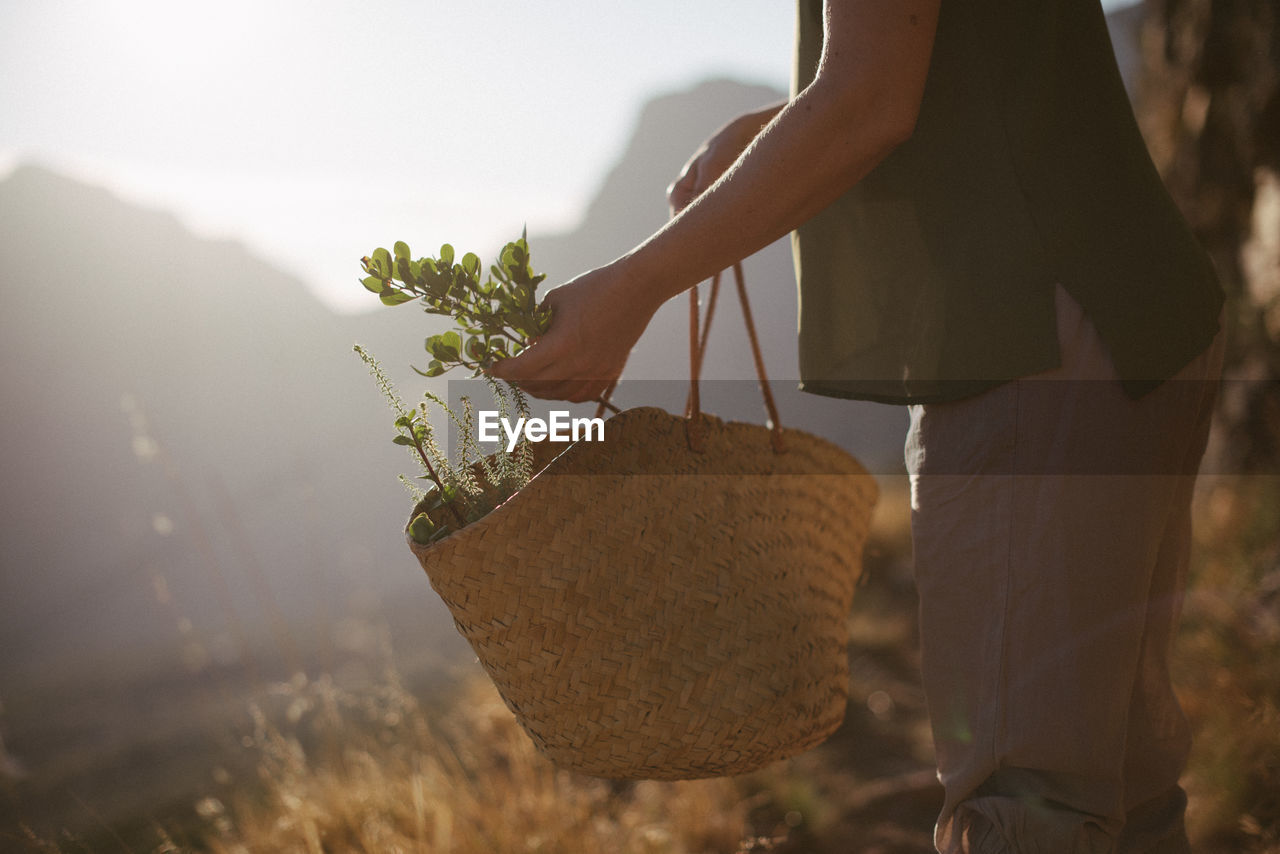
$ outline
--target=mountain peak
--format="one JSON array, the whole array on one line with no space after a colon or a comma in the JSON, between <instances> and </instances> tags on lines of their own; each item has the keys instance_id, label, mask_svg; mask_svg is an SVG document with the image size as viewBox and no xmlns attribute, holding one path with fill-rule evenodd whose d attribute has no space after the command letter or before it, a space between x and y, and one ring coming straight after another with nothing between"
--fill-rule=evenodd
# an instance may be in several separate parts
<instances>
[{"instance_id":1,"label":"mountain peak","mask_svg":"<svg viewBox=\"0 0 1280 854\"><path fill-rule=\"evenodd\" d=\"M26 210L28 215L57 212L60 216L77 220L108 215L122 209L127 210L133 215L145 214L171 228L182 228L179 220L172 213L158 209L147 208L125 200L109 188L73 177L46 165L32 161L21 161L0 183L0 208Z\"/></svg>"},{"instance_id":2,"label":"mountain peak","mask_svg":"<svg viewBox=\"0 0 1280 854\"><path fill-rule=\"evenodd\" d=\"M583 220L571 235L536 236L538 263L554 278L579 271L572 266L605 263L638 243L663 224L668 216L664 187L677 176L687 159L708 136L734 116L780 100L786 94L771 87L715 77L679 91L660 94L648 100L640 110L626 145L587 207Z\"/></svg>"}]
</instances>

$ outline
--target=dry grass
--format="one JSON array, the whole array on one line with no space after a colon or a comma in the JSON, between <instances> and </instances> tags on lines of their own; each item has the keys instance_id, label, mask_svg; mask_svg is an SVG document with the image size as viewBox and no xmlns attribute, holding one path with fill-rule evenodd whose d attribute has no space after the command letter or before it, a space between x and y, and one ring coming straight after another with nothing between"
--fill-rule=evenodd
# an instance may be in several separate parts
<instances>
[{"instance_id":1,"label":"dry grass","mask_svg":"<svg viewBox=\"0 0 1280 854\"><path fill-rule=\"evenodd\" d=\"M421 706L390 669L378 689L344 692L327 679L279 686L275 710L254 709L255 729L248 741L258 756L258 782L251 793L238 782L223 799L208 797L196 806L207 827L203 845L220 854L247 852L538 852L678 854L699 852L796 851L828 850L822 839L851 830L842 796L862 780L816 753L745 777L676 783L615 784L558 770L537 753L487 680L477 674L465 680L438 715ZM882 570L900 557L909 537L901 484L889 484L876 523L868 563ZM882 646L909 653L912 617L879 610L885 599L868 590L876 604L862 620L855 615L854 634L873 657ZM845 737L867 743L867 695L902 694L867 661L873 675L854 685ZM919 850L920 832L907 845L882 850ZM917 698L913 724L918 732L924 711Z\"/></svg>"},{"instance_id":2,"label":"dry grass","mask_svg":"<svg viewBox=\"0 0 1280 854\"><path fill-rule=\"evenodd\" d=\"M1190 798L1188 821L1193 837L1206 852L1280 852L1280 476L1222 478L1205 486L1198 502L1197 548L1191 590L1174 662L1182 700L1196 731L1191 762L1185 782Z\"/></svg>"},{"instance_id":3,"label":"dry grass","mask_svg":"<svg viewBox=\"0 0 1280 854\"><path fill-rule=\"evenodd\" d=\"M832 854L854 850L926 852L939 792L931 780L927 722L918 683L914 596L909 580L909 524L903 478L887 484L868 549L869 582L859 592L852 618L850 711L843 728L822 748L746 777L681 783L615 784L558 770L537 754L487 680L474 666L448 697L406 690L390 664L381 677L343 688L327 677L276 685L255 703L231 774L220 769L194 805L193 819L152 821L145 835L101 836L105 847L88 846L74 838L7 837L27 851L52 852L90 850L252 852L499 852L691 854L772 850L778 854ZM1198 736L1185 783L1191 798L1188 820L1198 852L1280 852L1280 477L1207 481L1196 506L1198 530L1191 593L1175 660L1178 684ZM103 826L122 827L115 816L103 816Z\"/></svg>"},{"instance_id":4,"label":"dry grass","mask_svg":"<svg viewBox=\"0 0 1280 854\"><path fill-rule=\"evenodd\" d=\"M597 852L735 852L749 835L747 816L750 805L741 788L726 780L621 787L560 771L538 755L486 679L472 677L463 684L450 710L437 717L428 713L389 673L385 684L375 691L352 694L339 690L327 679L283 686L283 722L275 722L257 708L251 744L260 757L258 790L225 803L210 796L196 807L210 827L206 845L220 854L254 851L319 852Z\"/></svg>"}]
</instances>

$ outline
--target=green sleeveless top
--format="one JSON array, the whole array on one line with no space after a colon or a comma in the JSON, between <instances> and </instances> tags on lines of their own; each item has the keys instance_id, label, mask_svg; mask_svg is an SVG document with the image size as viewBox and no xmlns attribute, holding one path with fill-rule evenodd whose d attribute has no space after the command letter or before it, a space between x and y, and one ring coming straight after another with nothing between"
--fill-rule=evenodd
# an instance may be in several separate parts
<instances>
[{"instance_id":1,"label":"green sleeveless top","mask_svg":"<svg viewBox=\"0 0 1280 854\"><path fill-rule=\"evenodd\" d=\"M1054 310L1054 285L1059 282L1078 301L1101 335L1129 394L1136 397L1170 376L1207 347L1216 332L1223 295L1212 266L1163 186L1144 145L1119 75L1100 5L1094 0L959 0L942 4L927 82L914 133L856 186L792 235L800 302L799 332L801 388L819 394L906 404L953 399L1059 365ZM794 88L797 92L813 79L822 43L821 0L799 0Z\"/></svg>"}]
</instances>

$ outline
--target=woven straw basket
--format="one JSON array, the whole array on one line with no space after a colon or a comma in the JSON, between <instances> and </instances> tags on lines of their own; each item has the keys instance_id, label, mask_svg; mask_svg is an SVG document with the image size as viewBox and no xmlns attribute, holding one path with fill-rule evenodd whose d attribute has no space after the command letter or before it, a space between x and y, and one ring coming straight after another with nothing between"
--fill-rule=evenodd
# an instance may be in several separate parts
<instances>
[{"instance_id":1,"label":"woven straw basket","mask_svg":"<svg viewBox=\"0 0 1280 854\"><path fill-rule=\"evenodd\" d=\"M428 547L408 543L506 702L538 749L560 766L607 778L682 779L744 773L817 745L841 724L847 697L847 623L877 486L854 458L825 440L800 431L724 421L697 412L695 392L692 418L649 407L626 410L606 421L604 442L577 442L550 461L524 489L482 519ZM700 355L697 330L692 326L695 387Z\"/></svg>"}]
</instances>

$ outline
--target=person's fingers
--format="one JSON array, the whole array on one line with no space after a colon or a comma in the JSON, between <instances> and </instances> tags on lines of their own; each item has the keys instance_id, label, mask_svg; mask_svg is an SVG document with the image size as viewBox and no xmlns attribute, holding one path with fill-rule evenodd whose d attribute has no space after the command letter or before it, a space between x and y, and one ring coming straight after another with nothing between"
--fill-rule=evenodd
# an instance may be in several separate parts
<instances>
[{"instance_id":1,"label":"person's fingers","mask_svg":"<svg viewBox=\"0 0 1280 854\"><path fill-rule=\"evenodd\" d=\"M574 403L598 399L610 382L610 378L594 377L583 378L583 371L564 368L552 361L525 371L525 365L510 365L521 357L515 357L495 364L490 373L497 378L516 383L528 394L539 399L567 400ZM532 354L536 346L527 351ZM512 366L516 370L507 370Z\"/></svg>"},{"instance_id":2,"label":"person's fingers","mask_svg":"<svg viewBox=\"0 0 1280 854\"><path fill-rule=\"evenodd\" d=\"M551 347L544 345L545 338L526 348L518 355L497 361L489 368L489 373L496 378L511 382L522 383L543 374L551 363Z\"/></svg>"},{"instance_id":3,"label":"person's fingers","mask_svg":"<svg viewBox=\"0 0 1280 854\"><path fill-rule=\"evenodd\" d=\"M668 196L669 207L672 215L678 213L688 206L696 195L690 187L686 185L684 186L676 187Z\"/></svg>"},{"instance_id":4,"label":"person's fingers","mask_svg":"<svg viewBox=\"0 0 1280 854\"><path fill-rule=\"evenodd\" d=\"M552 324L547 333L532 342L517 355L497 362L490 368L490 374L496 378L511 382L522 383L545 375L561 348L559 341L564 332L564 321L557 327L556 322L556 307L560 300L557 288L547 293L541 304L552 311Z\"/></svg>"},{"instance_id":5,"label":"person's fingers","mask_svg":"<svg viewBox=\"0 0 1280 854\"><path fill-rule=\"evenodd\" d=\"M561 380L523 380L518 383L521 389L527 394L535 398L547 400L567 400L568 396L576 386Z\"/></svg>"},{"instance_id":6,"label":"person's fingers","mask_svg":"<svg viewBox=\"0 0 1280 854\"><path fill-rule=\"evenodd\" d=\"M558 345L558 337L551 332L516 356L496 362L490 369L490 374L496 378L517 384L531 396L542 399L570 399L570 395L578 392L582 383L580 379L573 378L575 373L571 366L572 358L558 352L564 348Z\"/></svg>"},{"instance_id":7,"label":"person's fingers","mask_svg":"<svg viewBox=\"0 0 1280 854\"><path fill-rule=\"evenodd\" d=\"M601 379L592 379L578 383L570 390L566 391L562 399L575 403L580 403L599 399L608 385L608 381Z\"/></svg>"},{"instance_id":8,"label":"person's fingers","mask_svg":"<svg viewBox=\"0 0 1280 854\"><path fill-rule=\"evenodd\" d=\"M688 205L697 194L698 175L699 169L697 157L687 163L679 177L667 189L668 202L673 215Z\"/></svg>"},{"instance_id":9,"label":"person's fingers","mask_svg":"<svg viewBox=\"0 0 1280 854\"><path fill-rule=\"evenodd\" d=\"M552 320L547 332L516 356L496 362L489 370L492 377L517 384L533 397L581 402L598 398L609 381L621 373L626 357L625 348L631 343L634 323L619 306L609 300L598 283L601 274L596 270L549 292L541 303L552 311Z\"/></svg>"},{"instance_id":10,"label":"person's fingers","mask_svg":"<svg viewBox=\"0 0 1280 854\"><path fill-rule=\"evenodd\" d=\"M550 400L560 400L576 403L597 400L608 385L608 381L601 379L548 379L544 380L532 380L520 383L520 387L533 397Z\"/></svg>"},{"instance_id":11,"label":"person's fingers","mask_svg":"<svg viewBox=\"0 0 1280 854\"><path fill-rule=\"evenodd\" d=\"M671 196L689 185L694 180L697 169L697 158L695 157L687 161L682 167L680 172L672 182L668 185L667 190L668 196Z\"/></svg>"}]
</instances>

